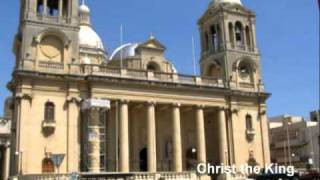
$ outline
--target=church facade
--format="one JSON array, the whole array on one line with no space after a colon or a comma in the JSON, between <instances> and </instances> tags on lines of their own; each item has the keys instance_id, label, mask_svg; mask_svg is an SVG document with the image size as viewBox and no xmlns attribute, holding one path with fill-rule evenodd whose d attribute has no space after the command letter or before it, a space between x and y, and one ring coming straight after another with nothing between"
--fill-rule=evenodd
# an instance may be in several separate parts
<instances>
[{"instance_id":1,"label":"church facade","mask_svg":"<svg viewBox=\"0 0 320 180\"><path fill-rule=\"evenodd\" d=\"M8 85L13 97L12 106L12 120L10 176L22 175L26 177L34 175L45 175L57 172L52 158L58 154L64 157L59 168L59 173L66 174L77 172L97 174L128 173L133 172L151 174L166 172L176 174L193 171L198 163L210 163L214 165L234 165L238 167L243 164L258 165L263 166L270 162L268 127L266 115L266 101L269 95L265 92L261 74L260 57L256 38L255 25L256 17L254 12L248 9L238 0L216 0L209 4L208 8L198 22L201 42L200 77L180 74L174 66L164 55L166 48L153 35L143 43L132 43L124 44L108 55L100 38L94 30L90 20L90 9L85 3L79 4L78 0L29 0L21 1L20 22L17 34L14 41L15 65L12 78Z\"/></svg>"}]
</instances>

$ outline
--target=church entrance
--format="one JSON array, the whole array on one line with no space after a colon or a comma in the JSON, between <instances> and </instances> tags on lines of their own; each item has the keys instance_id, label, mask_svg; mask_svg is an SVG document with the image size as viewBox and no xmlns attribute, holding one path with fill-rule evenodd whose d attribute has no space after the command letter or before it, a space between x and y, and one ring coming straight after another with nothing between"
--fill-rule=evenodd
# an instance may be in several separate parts
<instances>
[{"instance_id":1,"label":"church entrance","mask_svg":"<svg viewBox=\"0 0 320 180\"><path fill-rule=\"evenodd\" d=\"M147 148L143 148L140 152L140 156L139 154L140 160L140 171L145 172L149 169L147 169L148 167L148 161L147 152Z\"/></svg>"}]
</instances>

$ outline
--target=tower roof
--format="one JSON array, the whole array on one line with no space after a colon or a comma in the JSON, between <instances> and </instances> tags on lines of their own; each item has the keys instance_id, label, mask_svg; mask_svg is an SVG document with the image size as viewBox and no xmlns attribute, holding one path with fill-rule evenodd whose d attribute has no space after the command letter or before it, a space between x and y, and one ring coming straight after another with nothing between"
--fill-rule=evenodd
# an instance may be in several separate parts
<instances>
[{"instance_id":1,"label":"tower roof","mask_svg":"<svg viewBox=\"0 0 320 180\"><path fill-rule=\"evenodd\" d=\"M213 0L211 3L212 5L226 3L237 4L242 5L242 4L241 0Z\"/></svg>"},{"instance_id":2,"label":"tower roof","mask_svg":"<svg viewBox=\"0 0 320 180\"><path fill-rule=\"evenodd\" d=\"M79 13L81 14L86 13L84 14L89 14L90 13L90 9L89 8L86 4L84 0L83 0L79 8Z\"/></svg>"},{"instance_id":3,"label":"tower roof","mask_svg":"<svg viewBox=\"0 0 320 180\"><path fill-rule=\"evenodd\" d=\"M87 47L97 49L104 50L104 47L102 41L100 37L92 27L90 21L90 8L86 4L84 0L82 0L82 3L79 8L80 23L79 40L80 47Z\"/></svg>"}]
</instances>

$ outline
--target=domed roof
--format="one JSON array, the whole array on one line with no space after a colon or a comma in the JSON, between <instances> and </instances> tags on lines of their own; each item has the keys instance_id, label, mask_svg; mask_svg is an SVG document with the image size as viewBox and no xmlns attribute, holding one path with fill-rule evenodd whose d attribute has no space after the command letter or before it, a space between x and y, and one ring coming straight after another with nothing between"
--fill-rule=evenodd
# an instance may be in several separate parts
<instances>
[{"instance_id":1,"label":"domed roof","mask_svg":"<svg viewBox=\"0 0 320 180\"><path fill-rule=\"evenodd\" d=\"M79 37L79 41L80 47L96 48L97 49L104 50L104 47L101 39L98 34L94 31L92 27L87 25L80 25Z\"/></svg>"},{"instance_id":2,"label":"domed roof","mask_svg":"<svg viewBox=\"0 0 320 180\"><path fill-rule=\"evenodd\" d=\"M90 9L89 8L86 4L82 3L84 4L80 5L79 9L79 13L85 13L89 14L90 13Z\"/></svg>"},{"instance_id":3,"label":"domed roof","mask_svg":"<svg viewBox=\"0 0 320 180\"><path fill-rule=\"evenodd\" d=\"M215 0L211 3L215 4L228 3L230 3L242 5L241 0Z\"/></svg>"},{"instance_id":4,"label":"domed roof","mask_svg":"<svg viewBox=\"0 0 320 180\"><path fill-rule=\"evenodd\" d=\"M139 44L140 43L129 43L125 44L119 47L114 51L110 57L109 61L110 60L120 60L121 58L121 52L122 54L122 58L124 59L128 58L133 57L136 55L136 51L135 51Z\"/></svg>"}]
</instances>

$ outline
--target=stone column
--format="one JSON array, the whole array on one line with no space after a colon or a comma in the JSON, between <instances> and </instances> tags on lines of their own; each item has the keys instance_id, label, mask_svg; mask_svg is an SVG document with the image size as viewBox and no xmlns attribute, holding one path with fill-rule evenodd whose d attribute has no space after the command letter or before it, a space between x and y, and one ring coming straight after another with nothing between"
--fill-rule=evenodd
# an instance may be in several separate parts
<instances>
[{"instance_id":1,"label":"stone column","mask_svg":"<svg viewBox=\"0 0 320 180\"><path fill-rule=\"evenodd\" d=\"M47 0L43 0L43 15L45 15L46 17L47 13L47 9L48 11L47 6Z\"/></svg>"},{"instance_id":2,"label":"stone column","mask_svg":"<svg viewBox=\"0 0 320 180\"><path fill-rule=\"evenodd\" d=\"M259 110L262 112L259 112L260 119L261 135L263 145L262 148L263 153L264 157L263 156L264 161L264 165L267 164L269 164L271 160L270 155L269 141L268 130L268 122L266 112L266 110Z\"/></svg>"},{"instance_id":3,"label":"stone column","mask_svg":"<svg viewBox=\"0 0 320 180\"><path fill-rule=\"evenodd\" d=\"M100 141L99 122L99 109L97 108L92 108L88 110L89 115L88 122L88 139L89 153L88 157L89 157L88 161L89 167L89 172L93 172L96 173L100 172Z\"/></svg>"},{"instance_id":4,"label":"stone column","mask_svg":"<svg viewBox=\"0 0 320 180\"><path fill-rule=\"evenodd\" d=\"M3 171L3 180L7 180L9 176L10 159L10 144L8 141L6 145L5 155L4 164L5 162L4 166Z\"/></svg>"},{"instance_id":5,"label":"stone column","mask_svg":"<svg viewBox=\"0 0 320 180\"><path fill-rule=\"evenodd\" d=\"M155 110L155 103L153 102L148 102L147 107L147 122L148 142L147 140L148 146L147 150L148 156L148 171L151 172L156 172L157 170L156 150L156 129Z\"/></svg>"},{"instance_id":6,"label":"stone column","mask_svg":"<svg viewBox=\"0 0 320 180\"><path fill-rule=\"evenodd\" d=\"M196 124L197 142L197 157L198 163L206 163L206 145L205 134L204 117L203 106L197 106L196 109Z\"/></svg>"},{"instance_id":7,"label":"stone column","mask_svg":"<svg viewBox=\"0 0 320 180\"><path fill-rule=\"evenodd\" d=\"M244 40L243 44L244 46L244 50L248 50L247 38L246 33L246 29L245 31L246 27L245 25L242 30L243 42Z\"/></svg>"},{"instance_id":8,"label":"stone column","mask_svg":"<svg viewBox=\"0 0 320 180\"><path fill-rule=\"evenodd\" d=\"M172 122L173 128L173 138L172 142L173 146L173 167L175 172L182 172L182 151L181 134L180 115L180 104L173 104L172 109L172 118L173 124Z\"/></svg>"},{"instance_id":9,"label":"stone column","mask_svg":"<svg viewBox=\"0 0 320 180\"><path fill-rule=\"evenodd\" d=\"M121 101L120 104L120 116L119 121L120 119L119 126L119 146L120 150L119 159L119 168L120 172L129 172L129 135L128 116L128 102L126 101Z\"/></svg>"},{"instance_id":10,"label":"stone column","mask_svg":"<svg viewBox=\"0 0 320 180\"><path fill-rule=\"evenodd\" d=\"M66 158L68 163L67 164L67 171L70 172L75 172L79 171L80 155L80 144L78 136L79 128L79 117L80 111L78 103L81 101L79 100L78 100L74 97L70 98L69 98L67 102L68 104L67 120L68 120L67 124L68 132L67 143L68 141L67 147L68 151L67 152L67 156Z\"/></svg>"},{"instance_id":11,"label":"stone column","mask_svg":"<svg viewBox=\"0 0 320 180\"><path fill-rule=\"evenodd\" d=\"M226 124L225 109L222 107L221 107L217 110L219 111L218 114L219 132L219 144L220 162L226 165L228 164L228 150L227 139Z\"/></svg>"},{"instance_id":12,"label":"stone column","mask_svg":"<svg viewBox=\"0 0 320 180\"><path fill-rule=\"evenodd\" d=\"M221 22L218 24L219 30L219 49L222 50L220 49L225 49L226 40L225 36L226 38L225 33L226 33L225 29L224 24L225 23Z\"/></svg>"},{"instance_id":13,"label":"stone column","mask_svg":"<svg viewBox=\"0 0 320 180\"><path fill-rule=\"evenodd\" d=\"M255 22L256 24L255 19L252 19L251 22L252 23L251 26L252 42L252 47L253 51L257 51L257 47L256 42L257 42L256 35L256 29Z\"/></svg>"},{"instance_id":14,"label":"stone column","mask_svg":"<svg viewBox=\"0 0 320 180\"><path fill-rule=\"evenodd\" d=\"M225 46L226 48L230 48L231 44L229 29L229 23L228 25L227 21L223 20L223 23L222 21L221 25L223 28L224 34L225 40L224 38L225 42Z\"/></svg>"},{"instance_id":15,"label":"stone column","mask_svg":"<svg viewBox=\"0 0 320 180\"><path fill-rule=\"evenodd\" d=\"M59 16L62 17L63 15L63 0L59 0Z\"/></svg>"}]
</instances>

